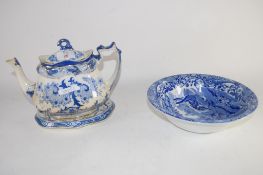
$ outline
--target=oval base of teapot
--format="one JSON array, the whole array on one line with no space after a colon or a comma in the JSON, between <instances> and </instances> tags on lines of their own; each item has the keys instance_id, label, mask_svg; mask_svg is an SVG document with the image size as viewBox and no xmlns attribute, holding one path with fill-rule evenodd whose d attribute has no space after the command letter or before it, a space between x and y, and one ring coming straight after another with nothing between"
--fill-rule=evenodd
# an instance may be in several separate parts
<instances>
[{"instance_id":1,"label":"oval base of teapot","mask_svg":"<svg viewBox=\"0 0 263 175\"><path fill-rule=\"evenodd\" d=\"M115 107L115 103L110 100L109 100L99 107L97 112L93 113L82 113L78 115L73 115L75 116L65 118L64 116L58 117L60 116L52 117L48 116L43 113L39 112L35 115L35 119L38 124L42 127L49 128L77 128L85 126L91 124L99 122L106 119L111 114Z\"/></svg>"}]
</instances>

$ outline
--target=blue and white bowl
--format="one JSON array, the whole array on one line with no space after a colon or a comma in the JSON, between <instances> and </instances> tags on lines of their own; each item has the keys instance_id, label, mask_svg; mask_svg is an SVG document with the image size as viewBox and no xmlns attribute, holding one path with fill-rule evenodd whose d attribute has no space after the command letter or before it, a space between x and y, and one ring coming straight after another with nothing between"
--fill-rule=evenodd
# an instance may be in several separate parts
<instances>
[{"instance_id":1,"label":"blue and white bowl","mask_svg":"<svg viewBox=\"0 0 263 175\"><path fill-rule=\"evenodd\" d=\"M193 132L200 133L212 133L241 122L247 119L247 116L257 108L258 102L256 95L247 87L235 81L225 78L217 76L201 74L182 74L164 78L157 81L150 86L147 93L148 99L151 105L154 107L155 111L164 116L170 121L180 128Z\"/></svg>"}]
</instances>

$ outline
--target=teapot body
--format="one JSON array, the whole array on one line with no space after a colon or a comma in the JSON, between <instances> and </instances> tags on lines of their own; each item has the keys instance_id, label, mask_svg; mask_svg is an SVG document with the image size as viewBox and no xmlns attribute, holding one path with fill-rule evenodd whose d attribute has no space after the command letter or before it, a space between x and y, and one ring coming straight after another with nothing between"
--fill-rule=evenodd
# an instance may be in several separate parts
<instances>
[{"instance_id":1,"label":"teapot body","mask_svg":"<svg viewBox=\"0 0 263 175\"><path fill-rule=\"evenodd\" d=\"M33 96L33 102L37 108L39 112L44 112L50 115L70 115L80 113L85 111L89 111L96 110L98 106L105 102L109 97L109 88L105 82L100 76L98 71L94 70L93 72L89 73L83 73L76 75L63 76L58 78L50 78L43 76L39 75L38 80L35 86L35 92Z\"/></svg>"}]
</instances>

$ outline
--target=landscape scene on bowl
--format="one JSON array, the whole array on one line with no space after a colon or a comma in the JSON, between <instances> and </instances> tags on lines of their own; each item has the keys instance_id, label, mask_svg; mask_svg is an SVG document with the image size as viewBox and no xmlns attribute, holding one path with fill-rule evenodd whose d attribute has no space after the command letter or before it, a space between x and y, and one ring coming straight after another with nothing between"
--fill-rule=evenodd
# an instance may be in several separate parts
<instances>
[{"instance_id":1,"label":"landscape scene on bowl","mask_svg":"<svg viewBox=\"0 0 263 175\"><path fill-rule=\"evenodd\" d=\"M163 112L174 117L194 122L211 123L218 123L236 120L245 116L254 111L257 106L257 99L254 93L249 89L243 85L237 82L221 77L202 74L183 74L164 78L154 83L148 90L148 98L152 105Z\"/></svg>"}]
</instances>

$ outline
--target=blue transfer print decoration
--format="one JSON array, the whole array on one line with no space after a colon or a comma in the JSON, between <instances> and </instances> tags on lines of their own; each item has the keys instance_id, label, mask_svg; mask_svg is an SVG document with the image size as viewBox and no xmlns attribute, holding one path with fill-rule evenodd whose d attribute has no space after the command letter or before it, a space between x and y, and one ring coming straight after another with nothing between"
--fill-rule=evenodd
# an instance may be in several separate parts
<instances>
[{"instance_id":1,"label":"blue transfer print decoration","mask_svg":"<svg viewBox=\"0 0 263 175\"><path fill-rule=\"evenodd\" d=\"M60 51L56 52L56 53L49 56L46 60L42 60L40 65L37 68L37 72L41 75L50 78L59 78L68 75L77 75L83 73L88 73L92 72L96 69L96 65L99 60L101 59L101 55L100 54L96 55L90 50L89 52L82 52L75 50L74 50L69 41L70 40L64 39L60 39L57 45L60 47ZM115 42L112 42L109 46L105 46L101 45L97 48L98 54L100 50L111 49L115 44ZM119 55L121 55L121 51L117 47L117 51Z\"/></svg>"},{"instance_id":2,"label":"blue transfer print decoration","mask_svg":"<svg viewBox=\"0 0 263 175\"><path fill-rule=\"evenodd\" d=\"M32 98L34 94L34 91L26 91L26 94L30 96L28 97L31 97Z\"/></svg>"},{"instance_id":3,"label":"blue transfer print decoration","mask_svg":"<svg viewBox=\"0 0 263 175\"><path fill-rule=\"evenodd\" d=\"M33 85L28 86L26 91L26 95L30 98L32 99L33 96L35 92L34 89L35 91L35 84L31 84Z\"/></svg>"},{"instance_id":4,"label":"blue transfer print decoration","mask_svg":"<svg viewBox=\"0 0 263 175\"><path fill-rule=\"evenodd\" d=\"M98 87L103 85L103 81L97 81L91 77L87 77L83 78L83 81L87 83L81 83L76 80L72 77L60 81L62 82L58 83L54 83L54 82L46 84L38 83L36 86L36 91L37 95L40 99L41 104L42 103L51 104L52 107L56 107L60 109L59 113L65 113L65 114L78 112L81 106L82 106L86 103L91 99L93 98L93 93L100 95L100 92L98 91Z\"/></svg>"},{"instance_id":5,"label":"blue transfer print decoration","mask_svg":"<svg viewBox=\"0 0 263 175\"><path fill-rule=\"evenodd\" d=\"M59 45L60 49L60 50L64 50L73 49L73 48L70 43L68 39L60 39L57 44L58 47Z\"/></svg>"},{"instance_id":6,"label":"blue transfer print decoration","mask_svg":"<svg viewBox=\"0 0 263 175\"><path fill-rule=\"evenodd\" d=\"M13 64L16 66L21 66L18 60L16 59L18 58L14 58L15 63Z\"/></svg>"},{"instance_id":7,"label":"blue transfer print decoration","mask_svg":"<svg viewBox=\"0 0 263 175\"><path fill-rule=\"evenodd\" d=\"M102 45L98 46L96 50L99 52L100 50L107 49L111 49L115 44L115 42L113 42L108 46L104 46ZM99 55L94 55L98 61L99 60L101 59L101 56ZM117 48L117 50L119 54L120 56L122 52L121 50Z\"/></svg>"},{"instance_id":8,"label":"blue transfer print decoration","mask_svg":"<svg viewBox=\"0 0 263 175\"><path fill-rule=\"evenodd\" d=\"M58 60L56 56L54 55L52 55L47 59L51 62L57 62Z\"/></svg>"},{"instance_id":9,"label":"blue transfer print decoration","mask_svg":"<svg viewBox=\"0 0 263 175\"><path fill-rule=\"evenodd\" d=\"M227 79L222 77L202 74L183 74L168 77L160 80L151 85L148 91L147 95L150 102L154 107L166 114L180 119L194 122L209 123L220 123L232 121L242 118L253 112L257 107L258 103L256 95L247 87L235 81Z\"/></svg>"},{"instance_id":10,"label":"blue transfer print decoration","mask_svg":"<svg viewBox=\"0 0 263 175\"><path fill-rule=\"evenodd\" d=\"M115 107L114 103L112 101L108 100L105 104L99 107L96 113L91 117L84 117L86 116L81 117L82 119L76 121L72 120L57 121L57 120L52 118L52 116L51 116L48 118L45 117L45 114L38 112L35 117L36 122L41 126L47 128L77 128L82 127L86 125L92 124L106 119L111 114Z\"/></svg>"},{"instance_id":11,"label":"blue transfer print decoration","mask_svg":"<svg viewBox=\"0 0 263 175\"><path fill-rule=\"evenodd\" d=\"M113 89L112 87L116 85L119 77L121 65L121 52L117 47L114 42L109 46L99 46L97 49L98 53L94 55L91 49L82 52L74 50L68 39L60 39L57 44L59 50L51 55L42 55L39 57L40 63L37 68L38 76L37 82L31 82L24 74L21 66L16 58L13 58L6 61L9 64L15 69L23 92L37 109L37 113L35 117L38 124L44 127L59 128L71 128L80 127L85 125L103 120L108 117L114 108L114 103L109 99ZM97 70L97 64L105 59L113 59L116 61L115 68L110 77L106 81L102 78L100 69Z\"/></svg>"}]
</instances>

